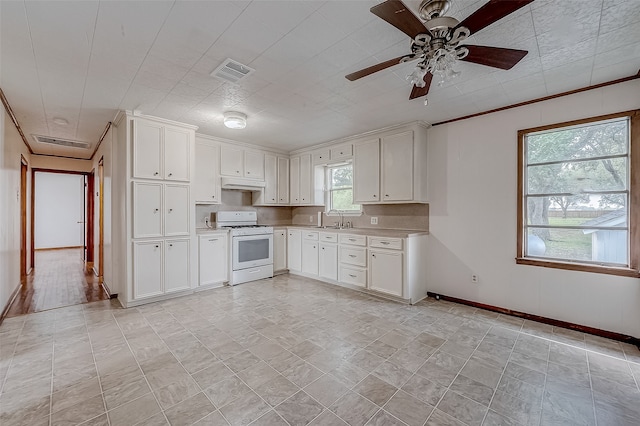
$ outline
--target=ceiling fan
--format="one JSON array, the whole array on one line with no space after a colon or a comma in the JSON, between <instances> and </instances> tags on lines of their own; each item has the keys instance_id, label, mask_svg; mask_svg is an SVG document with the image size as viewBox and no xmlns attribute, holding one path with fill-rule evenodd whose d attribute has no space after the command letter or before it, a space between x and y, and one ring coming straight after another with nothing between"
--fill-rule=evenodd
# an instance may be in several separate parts
<instances>
[{"instance_id":1,"label":"ceiling fan","mask_svg":"<svg viewBox=\"0 0 640 426\"><path fill-rule=\"evenodd\" d=\"M419 8L420 17L425 21L424 23L399 0L388 0L371 8L370 11L411 37L411 53L366 68L345 76L348 80L353 81L398 64L415 60L419 61L414 71L408 78L413 86L409 99L419 98L428 94L434 73L440 77L441 83L460 74L454 70L453 66L458 60L480 64L507 70L511 68L527 55L528 51L487 46L461 44L466 38L535 0L491 0L461 22L451 17L445 15L451 4L451 0L423 0Z\"/></svg>"}]
</instances>

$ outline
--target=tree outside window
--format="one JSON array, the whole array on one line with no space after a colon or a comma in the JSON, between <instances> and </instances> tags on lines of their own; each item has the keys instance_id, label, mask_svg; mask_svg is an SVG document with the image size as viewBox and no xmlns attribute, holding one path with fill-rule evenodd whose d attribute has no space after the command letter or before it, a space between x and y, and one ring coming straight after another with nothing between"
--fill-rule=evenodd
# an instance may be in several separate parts
<instances>
[{"instance_id":1,"label":"tree outside window","mask_svg":"<svg viewBox=\"0 0 640 426\"><path fill-rule=\"evenodd\" d=\"M357 204L353 204L353 171L351 164L327 167L327 189L328 197L327 210L334 209L343 212L350 212L359 213L361 210L361 206Z\"/></svg>"}]
</instances>

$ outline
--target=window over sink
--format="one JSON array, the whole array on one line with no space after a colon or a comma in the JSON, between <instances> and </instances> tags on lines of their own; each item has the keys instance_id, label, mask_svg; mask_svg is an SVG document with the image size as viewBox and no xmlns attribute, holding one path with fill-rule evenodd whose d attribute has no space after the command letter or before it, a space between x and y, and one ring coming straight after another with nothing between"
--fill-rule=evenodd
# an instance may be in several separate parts
<instances>
[{"instance_id":1,"label":"window over sink","mask_svg":"<svg viewBox=\"0 0 640 426\"><path fill-rule=\"evenodd\" d=\"M326 166L325 188L325 200L326 212L336 211L342 214L355 214L359 215L361 212L361 205L353 203L353 167L351 163L346 164Z\"/></svg>"}]
</instances>

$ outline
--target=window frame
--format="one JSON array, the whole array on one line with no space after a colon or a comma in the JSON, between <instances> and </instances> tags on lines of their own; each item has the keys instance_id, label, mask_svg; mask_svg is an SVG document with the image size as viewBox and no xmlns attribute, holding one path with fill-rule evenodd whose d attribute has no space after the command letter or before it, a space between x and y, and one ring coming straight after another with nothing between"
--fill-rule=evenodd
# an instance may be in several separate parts
<instances>
[{"instance_id":1,"label":"window frame","mask_svg":"<svg viewBox=\"0 0 640 426\"><path fill-rule=\"evenodd\" d=\"M362 215L362 207L361 203L358 210L341 210L332 208L332 193L336 190L331 187L331 169L348 166L352 167L352 174L353 172L353 163L349 162L339 162L341 163L327 164L325 167L325 184L324 188L325 196L325 214L328 216L358 216ZM341 187L339 190L349 189L349 187ZM350 188L353 190L353 174L352 177L352 183Z\"/></svg>"},{"instance_id":2,"label":"window frame","mask_svg":"<svg viewBox=\"0 0 640 426\"><path fill-rule=\"evenodd\" d=\"M517 197L518 201L517 210L517 250L516 263L519 264L577 271L599 273L629 277L640 278L640 109L552 124L518 131ZM525 223L526 204L525 187L525 169L527 165L526 160L525 137L531 133L551 130L609 120L628 117L630 134L629 145L629 199L628 212L629 252L628 267L620 267L587 263L530 257L525 257L526 228Z\"/></svg>"}]
</instances>

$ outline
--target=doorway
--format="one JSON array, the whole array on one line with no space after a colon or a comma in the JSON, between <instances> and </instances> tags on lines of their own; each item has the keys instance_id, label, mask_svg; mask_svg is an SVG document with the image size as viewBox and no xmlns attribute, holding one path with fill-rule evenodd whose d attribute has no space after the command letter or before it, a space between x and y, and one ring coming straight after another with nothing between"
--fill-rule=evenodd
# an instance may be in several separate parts
<instances>
[{"instance_id":1,"label":"doorway","mask_svg":"<svg viewBox=\"0 0 640 426\"><path fill-rule=\"evenodd\" d=\"M94 173L40 169L32 169L31 178L31 237L27 240L26 223L27 214L26 189L21 201L21 216L25 218L21 234L21 265L21 273L26 270L28 248L30 248L31 262L31 273L25 276L22 286L8 312L8 316L13 316L95 301L109 299L89 265L93 258L94 214ZM21 171L22 175L21 188L26 188L27 166L24 161Z\"/></svg>"}]
</instances>

